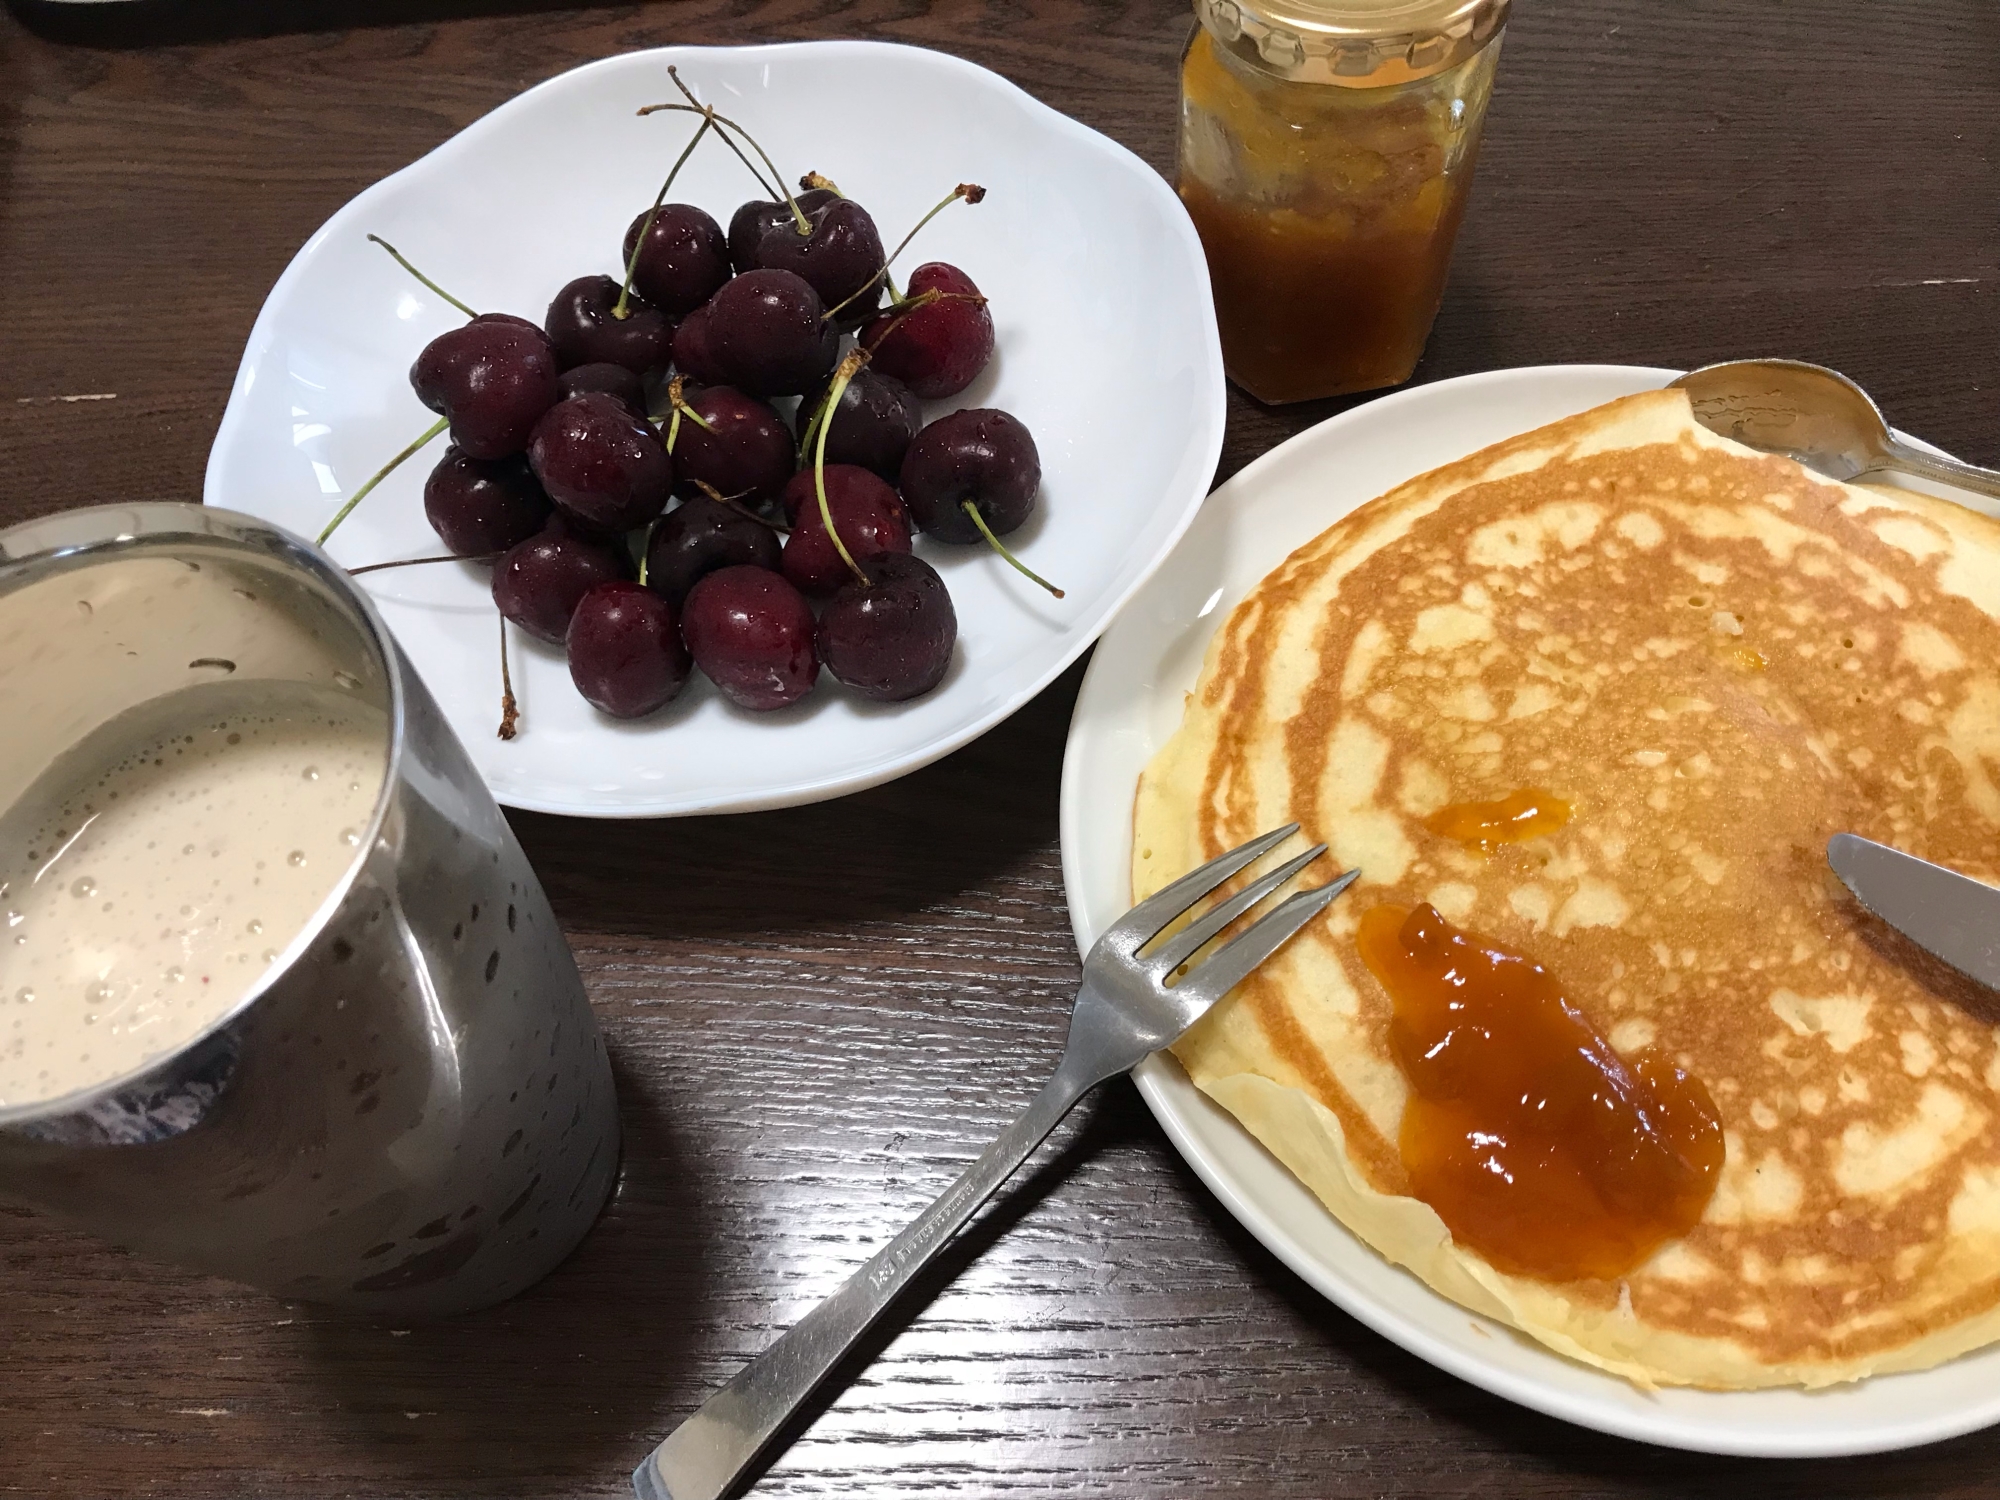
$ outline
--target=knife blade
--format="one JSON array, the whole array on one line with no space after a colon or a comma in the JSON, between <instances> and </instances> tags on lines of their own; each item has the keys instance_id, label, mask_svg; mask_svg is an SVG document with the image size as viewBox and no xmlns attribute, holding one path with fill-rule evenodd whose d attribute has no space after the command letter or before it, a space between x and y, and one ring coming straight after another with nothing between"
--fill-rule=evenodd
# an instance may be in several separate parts
<instances>
[{"instance_id":1,"label":"knife blade","mask_svg":"<svg viewBox=\"0 0 2000 1500\"><path fill-rule=\"evenodd\" d=\"M1938 958L1990 988L2000 989L2000 889L1850 832L1831 836L1827 846L1828 864L1863 906Z\"/></svg>"}]
</instances>

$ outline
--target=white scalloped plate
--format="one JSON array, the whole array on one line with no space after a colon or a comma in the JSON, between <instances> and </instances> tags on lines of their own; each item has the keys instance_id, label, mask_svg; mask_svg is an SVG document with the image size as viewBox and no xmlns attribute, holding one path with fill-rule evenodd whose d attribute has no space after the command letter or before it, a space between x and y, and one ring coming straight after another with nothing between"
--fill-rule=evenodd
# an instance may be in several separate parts
<instances>
[{"instance_id":1,"label":"white scalloped plate","mask_svg":"<svg viewBox=\"0 0 2000 1500\"><path fill-rule=\"evenodd\" d=\"M1664 384L1679 371L1621 366L1549 366L1470 375L1392 394L1322 423L1259 458L1216 492L1171 558L1134 597L1098 645L1074 712L1062 780L1061 836L1065 882L1075 936L1082 952L1129 904L1131 804L1139 772L1181 721L1183 696L1196 680L1208 637L1238 600L1292 550L1362 503L1412 477L1508 437L1614 398ZM1281 1260L1352 1316L1414 1354L1484 1389L1544 1413L1614 1435L1697 1451L1761 1457L1833 1456L1898 1449L1958 1435L2000 1421L2000 1348L1987 1349L1925 1372L1880 1377L1830 1390L1722 1393L1672 1389L1649 1393L1575 1362L1443 1298L1357 1240L1234 1119L1199 1093L1172 1059L1161 1053L1136 1070L1139 1088L1172 1140L1223 1204Z\"/></svg>"},{"instance_id":2,"label":"white scalloped plate","mask_svg":"<svg viewBox=\"0 0 2000 1500\"><path fill-rule=\"evenodd\" d=\"M348 203L308 241L274 287L254 327L208 466L204 499L313 536L360 482L433 420L410 391L405 372L423 343L462 320L363 238L376 231L473 306L539 318L556 289L580 273L615 270L619 240L693 130L683 115L635 116L639 106L674 97L667 65L754 133L787 175L822 170L872 211L890 243L959 181L985 185L987 201L940 214L899 265L940 258L962 265L992 300L999 354L974 386L936 411L991 404L1015 412L1036 435L1045 475L1040 515L1016 536L1026 559L1069 591L1055 602L980 550L919 544L948 580L962 627L957 660L941 689L908 705L868 706L831 683L784 712L759 716L730 707L702 680L655 718L625 725L596 714L575 693L559 655L514 634L524 733L510 744L497 741L497 629L482 570L455 563L369 575L365 584L502 803L594 817L746 811L814 801L887 781L958 748L1026 703L1075 659L1173 547L1201 504L1220 450L1225 396L1206 270L1198 240L1167 183L1131 153L977 66L936 52L849 40L742 48L668 48L603 59L531 89ZM438 552L420 504L430 453L396 473L355 510L328 548L346 565ZM675 185L674 197L706 206L722 223L755 189L739 162L707 141Z\"/></svg>"}]
</instances>

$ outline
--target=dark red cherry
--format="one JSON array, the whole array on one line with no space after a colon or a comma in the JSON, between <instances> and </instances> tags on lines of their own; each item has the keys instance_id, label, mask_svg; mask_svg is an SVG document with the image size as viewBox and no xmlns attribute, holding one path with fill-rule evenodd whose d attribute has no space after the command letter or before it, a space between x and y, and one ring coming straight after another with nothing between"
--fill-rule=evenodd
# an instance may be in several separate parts
<instances>
[{"instance_id":1,"label":"dark red cherry","mask_svg":"<svg viewBox=\"0 0 2000 1500\"><path fill-rule=\"evenodd\" d=\"M624 238L623 255L629 263L650 216L653 224L632 270L633 289L670 317L681 317L707 301L732 274L726 241L720 227L708 213L692 204L670 203L661 205L657 213L643 212L634 219Z\"/></svg>"},{"instance_id":2,"label":"dark red cherry","mask_svg":"<svg viewBox=\"0 0 2000 1500\"><path fill-rule=\"evenodd\" d=\"M517 454L499 460L477 460L450 446L425 483L424 504L427 518L448 549L459 556L480 557L511 548L541 530L551 514L551 503L523 457Z\"/></svg>"},{"instance_id":3,"label":"dark red cherry","mask_svg":"<svg viewBox=\"0 0 2000 1500\"><path fill-rule=\"evenodd\" d=\"M762 397L801 394L832 369L838 350L838 331L823 317L825 304L809 284L791 271L758 269L741 274L723 286L706 305L708 317L707 338L709 351L730 385Z\"/></svg>"},{"instance_id":4,"label":"dark red cherry","mask_svg":"<svg viewBox=\"0 0 2000 1500\"><path fill-rule=\"evenodd\" d=\"M548 496L575 519L603 532L624 532L643 525L660 514L668 499L673 476L671 461L651 425L634 418L621 401L600 392L586 392L552 406L536 426L529 447L529 461Z\"/></svg>"},{"instance_id":5,"label":"dark red cherry","mask_svg":"<svg viewBox=\"0 0 2000 1500\"><path fill-rule=\"evenodd\" d=\"M903 382L864 365L853 375L841 394L827 436L825 458L828 463L855 464L873 471L893 484L898 480L905 451L923 424L920 402ZM823 406L831 376L803 398L800 408L801 430ZM816 450L816 441L805 457L810 463Z\"/></svg>"},{"instance_id":6,"label":"dark red cherry","mask_svg":"<svg viewBox=\"0 0 2000 1500\"><path fill-rule=\"evenodd\" d=\"M601 583L631 576L630 558L621 544L579 532L559 513L552 516L541 532L510 549L494 564L492 596L502 615L536 638L562 646L577 603L592 588Z\"/></svg>"},{"instance_id":7,"label":"dark red cherry","mask_svg":"<svg viewBox=\"0 0 2000 1500\"><path fill-rule=\"evenodd\" d=\"M963 271L945 263L926 263L910 274L905 301L935 292L938 299L915 308L891 307L870 322L860 335L860 342L872 351L873 368L902 380L922 399L938 400L960 393L985 368L995 349L995 334L990 312L972 280Z\"/></svg>"},{"instance_id":8,"label":"dark red cherry","mask_svg":"<svg viewBox=\"0 0 2000 1500\"><path fill-rule=\"evenodd\" d=\"M725 384L726 380L712 347L712 327L709 304L704 304L686 316L676 328L672 343L672 362L675 369L690 381L701 384Z\"/></svg>"},{"instance_id":9,"label":"dark red cherry","mask_svg":"<svg viewBox=\"0 0 2000 1500\"><path fill-rule=\"evenodd\" d=\"M731 566L709 573L698 581L688 595L682 617L682 634L695 662L729 700L747 709L768 710L785 707L809 693L818 676L814 617L804 597L780 575L752 566Z\"/></svg>"},{"instance_id":10,"label":"dark red cherry","mask_svg":"<svg viewBox=\"0 0 2000 1500\"><path fill-rule=\"evenodd\" d=\"M824 469L827 504L843 545L856 560L882 552L909 552L911 544L909 521L895 492L875 474L860 467L828 464ZM818 501L814 469L802 469L787 485L783 500L792 528L782 551L782 572L801 591L814 597L830 595L853 576L827 534Z\"/></svg>"},{"instance_id":11,"label":"dark red cherry","mask_svg":"<svg viewBox=\"0 0 2000 1500\"><path fill-rule=\"evenodd\" d=\"M789 270L811 283L827 308L845 305L836 318L842 327L856 327L880 302L882 284L879 277L885 256L879 233L871 216L858 203L826 188L811 188L797 194L796 201L811 230L801 235L797 219L785 204L745 204L732 220L731 258L742 249L751 268Z\"/></svg>"},{"instance_id":12,"label":"dark red cherry","mask_svg":"<svg viewBox=\"0 0 2000 1500\"><path fill-rule=\"evenodd\" d=\"M703 484L725 498L737 499L754 509L777 499L796 468L793 438L781 415L769 404L727 386L710 386L683 397L689 407L707 424L706 428L683 413L674 435L673 455L677 494L687 497L704 494Z\"/></svg>"},{"instance_id":13,"label":"dark red cherry","mask_svg":"<svg viewBox=\"0 0 2000 1500\"><path fill-rule=\"evenodd\" d=\"M789 206L782 200L760 199L745 202L733 213L727 232L727 249L736 274L763 268L760 253L764 238L782 224L797 235L797 222Z\"/></svg>"},{"instance_id":14,"label":"dark red cherry","mask_svg":"<svg viewBox=\"0 0 2000 1500\"><path fill-rule=\"evenodd\" d=\"M647 554L647 584L677 607L700 578L725 566L749 565L775 572L780 568L781 550L777 533L770 527L716 501L700 496L687 500L665 515L652 531Z\"/></svg>"},{"instance_id":15,"label":"dark red cherry","mask_svg":"<svg viewBox=\"0 0 2000 1500\"><path fill-rule=\"evenodd\" d=\"M576 366L563 372L558 381L562 398L593 391L613 396L624 404L636 419L644 420L648 416L647 403L643 382L638 374L621 365L600 362Z\"/></svg>"},{"instance_id":16,"label":"dark red cherry","mask_svg":"<svg viewBox=\"0 0 2000 1500\"><path fill-rule=\"evenodd\" d=\"M649 588L630 581L608 581L595 585L579 599L566 631L565 642L570 672L580 694L598 710L617 718L638 718L656 711L678 695L690 675L692 664L672 606Z\"/></svg>"},{"instance_id":17,"label":"dark red cherry","mask_svg":"<svg viewBox=\"0 0 2000 1500\"><path fill-rule=\"evenodd\" d=\"M973 543L983 539L963 507L967 501L977 506L988 527L998 536L1018 528L1033 511L1042 475L1038 453L1027 427L1004 410L969 408L938 419L920 432L906 453L901 474L902 496L916 525L928 534L946 542Z\"/></svg>"},{"instance_id":18,"label":"dark red cherry","mask_svg":"<svg viewBox=\"0 0 2000 1500\"><path fill-rule=\"evenodd\" d=\"M412 385L423 404L449 419L452 441L470 458L499 459L522 450L541 415L558 399L557 359L548 337L532 324L507 314L484 314L434 339L420 352L409 373Z\"/></svg>"},{"instance_id":19,"label":"dark red cherry","mask_svg":"<svg viewBox=\"0 0 2000 1500\"><path fill-rule=\"evenodd\" d=\"M624 319L613 314L621 293L620 283L606 275L582 276L564 286L550 303L544 325L563 369L599 362L618 364L639 374L664 367L670 362L673 324L665 314L635 294L629 299Z\"/></svg>"},{"instance_id":20,"label":"dark red cherry","mask_svg":"<svg viewBox=\"0 0 2000 1500\"><path fill-rule=\"evenodd\" d=\"M955 612L944 582L929 564L912 554L886 552L859 562L869 584L850 578L821 613L815 642L827 670L841 683L865 697L881 701L901 701L928 692L942 680L949 667L958 629Z\"/></svg>"}]
</instances>

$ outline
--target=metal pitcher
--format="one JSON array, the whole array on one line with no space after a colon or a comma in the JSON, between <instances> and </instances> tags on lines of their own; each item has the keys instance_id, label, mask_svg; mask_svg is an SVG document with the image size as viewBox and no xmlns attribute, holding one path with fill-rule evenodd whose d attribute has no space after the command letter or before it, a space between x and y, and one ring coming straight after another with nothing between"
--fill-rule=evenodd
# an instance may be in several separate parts
<instances>
[{"instance_id":1,"label":"metal pitcher","mask_svg":"<svg viewBox=\"0 0 2000 1500\"><path fill-rule=\"evenodd\" d=\"M120 714L226 671L236 685L306 683L358 695L387 718L386 776L370 822L331 898L235 1008L168 1055L59 1099L0 1108L0 1195L46 1210L141 1254L292 1297L402 1317L437 1316L497 1302L524 1289L561 1261L586 1233L613 1188L619 1142L611 1073L577 970L534 872L459 742L364 594L317 549L266 522L218 509L160 502L72 511L0 532L0 809L83 736ZM202 595L198 642L175 609L145 620L90 619L73 597L103 569L136 569Z\"/></svg>"}]
</instances>

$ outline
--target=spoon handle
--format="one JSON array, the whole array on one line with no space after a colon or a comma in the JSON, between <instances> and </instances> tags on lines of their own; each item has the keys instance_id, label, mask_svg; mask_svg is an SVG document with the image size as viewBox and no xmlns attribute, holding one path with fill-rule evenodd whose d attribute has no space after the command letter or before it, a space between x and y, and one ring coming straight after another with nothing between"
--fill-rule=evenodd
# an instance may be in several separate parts
<instances>
[{"instance_id":1,"label":"spoon handle","mask_svg":"<svg viewBox=\"0 0 2000 1500\"><path fill-rule=\"evenodd\" d=\"M1892 436L1883 447L1890 462L1887 466L1921 477L1969 491L1996 500L2000 500L2000 472L1972 465L1953 458L1927 452L1900 441Z\"/></svg>"},{"instance_id":2,"label":"spoon handle","mask_svg":"<svg viewBox=\"0 0 2000 1500\"><path fill-rule=\"evenodd\" d=\"M732 1491L755 1460L865 1332L963 1224L1033 1152L1077 1101L1101 1080L1072 1067L1068 1057L1030 1105L938 1199L838 1289L753 1360L668 1436L632 1474L637 1500L718 1500Z\"/></svg>"}]
</instances>

